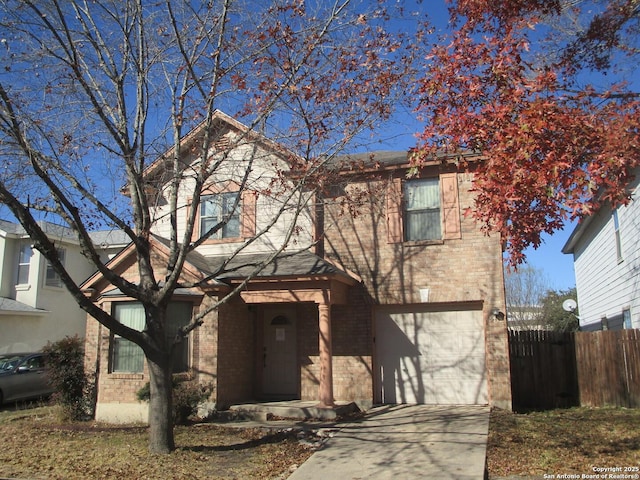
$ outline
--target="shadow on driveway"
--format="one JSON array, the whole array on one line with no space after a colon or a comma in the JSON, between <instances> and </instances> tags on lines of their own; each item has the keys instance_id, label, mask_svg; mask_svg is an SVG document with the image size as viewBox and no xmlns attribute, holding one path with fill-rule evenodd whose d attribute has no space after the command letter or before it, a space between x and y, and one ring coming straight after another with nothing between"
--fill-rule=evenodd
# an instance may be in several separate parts
<instances>
[{"instance_id":1,"label":"shadow on driveway","mask_svg":"<svg viewBox=\"0 0 640 480\"><path fill-rule=\"evenodd\" d=\"M322 449L316 452L290 476L288 480L317 480L336 479L340 480L389 479L399 480L412 479L482 480L484 476L489 419L489 407L477 406L416 406L400 405L374 408L361 420L340 426L339 432L324 445Z\"/></svg>"}]
</instances>

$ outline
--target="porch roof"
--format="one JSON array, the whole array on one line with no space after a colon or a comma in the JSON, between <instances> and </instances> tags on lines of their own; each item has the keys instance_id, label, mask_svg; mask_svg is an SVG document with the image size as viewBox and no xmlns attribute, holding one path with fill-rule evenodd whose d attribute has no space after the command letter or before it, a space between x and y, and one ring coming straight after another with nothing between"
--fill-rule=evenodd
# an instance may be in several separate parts
<instances>
[{"instance_id":1,"label":"porch roof","mask_svg":"<svg viewBox=\"0 0 640 480\"><path fill-rule=\"evenodd\" d=\"M216 280L227 283L236 280L243 280L250 276L258 280L273 279L282 279L331 277L344 283L351 284L357 283L358 279L326 260L308 251L299 251L295 252L283 252L277 255L271 262L267 263L270 258L270 254L257 254L239 255L230 261L227 265L223 267L226 257L203 257L209 270ZM197 263L201 265L202 259Z\"/></svg>"},{"instance_id":2,"label":"porch roof","mask_svg":"<svg viewBox=\"0 0 640 480\"><path fill-rule=\"evenodd\" d=\"M343 304L347 301L349 288L361 281L357 276L341 269L330 262L308 251L298 251L296 252L282 252L270 261L271 255L264 254L237 256L223 268L224 258L216 257L206 258L210 266L215 272L215 281L231 285L249 279L245 287L239 294L246 303L271 303L312 302L320 304Z\"/></svg>"}]
</instances>

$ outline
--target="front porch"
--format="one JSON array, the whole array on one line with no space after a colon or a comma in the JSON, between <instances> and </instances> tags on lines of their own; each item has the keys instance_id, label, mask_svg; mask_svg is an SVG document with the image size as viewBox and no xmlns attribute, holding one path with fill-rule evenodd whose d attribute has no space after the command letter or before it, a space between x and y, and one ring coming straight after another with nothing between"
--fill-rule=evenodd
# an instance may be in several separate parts
<instances>
[{"instance_id":1,"label":"front porch","mask_svg":"<svg viewBox=\"0 0 640 480\"><path fill-rule=\"evenodd\" d=\"M277 410L281 401L309 401L314 410L273 413L271 415L301 418L335 418L337 414L328 412L342 410L340 401L367 400L371 398L368 386L371 382L361 378L370 370L369 351L352 349L354 333L364 327L363 335L368 335L368 318L363 322L353 323L354 315L333 315L342 308L349 307L349 289L358 283L356 279L309 252L285 255L246 282L247 269L258 261L249 257L244 257L232 271L218 277L219 284L208 290L207 294L224 295L227 290L245 282L244 287L234 299L218 309L216 360L217 384L216 405L223 410L235 405L258 399L261 405L267 402ZM350 336L342 336L342 329L347 326ZM353 392L353 384L364 386ZM338 330L338 337L334 336L332 325ZM337 388L334 394L334 382Z\"/></svg>"},{"instance_id":2,"label":"front porch","mask_svg":"<svg viewBox=\"0 0 640 480\"><path fill-rule=\"evenodd\" d=\"M176 291L174 302L191 303L194 314L204 313L202 326L190 334L185 351L189 373L194 381L214 387L210 402L217 411L227 411L231 405L253 404L257 398L261 407L246 407L245 411L265 410L263 403L271 404L264 415L286 418L335 419L344 413L344 403L355 401L360 405L369 405L372 399L371 324L370 312L360 297L356 279L309 252L285 255L246 282L238 292L221 305L215 306L216 302L245 281L252 266L262 258L246 257L236 260L239 266L227 265L228 271L209 286ZM114 336L96 322L89 322L87 329L87 365L96 371L98 382L96 418L114 422L145 421L149 406L137 400L136 393L149 379L144 363L140 371L114 370ZM100 276L88 285L87 293L105 310L112 311L117 303L131 304L135 301L115 290ZM206 278L219 269L213 257L189 266L192 278Z\"/></svg>"}]
</instances>

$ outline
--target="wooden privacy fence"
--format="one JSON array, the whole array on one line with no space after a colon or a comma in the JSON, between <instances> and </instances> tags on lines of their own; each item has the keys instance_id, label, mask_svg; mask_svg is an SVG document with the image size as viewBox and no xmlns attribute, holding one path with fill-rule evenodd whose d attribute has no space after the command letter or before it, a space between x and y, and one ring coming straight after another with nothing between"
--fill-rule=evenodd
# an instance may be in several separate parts
<instances>
[{"instance_id":1,"label":"wooden privacy fence","mask_svg":"<svg viewBox=\"0 0 640 480\"><path fill-rule=\"evenodd\" d=\"M565 333L545 331L509 331L509 337L513 406L514 410L545 409L578 406L605 406L640 407L640 330L633 330Z\"/></svg>"}]
</instances>

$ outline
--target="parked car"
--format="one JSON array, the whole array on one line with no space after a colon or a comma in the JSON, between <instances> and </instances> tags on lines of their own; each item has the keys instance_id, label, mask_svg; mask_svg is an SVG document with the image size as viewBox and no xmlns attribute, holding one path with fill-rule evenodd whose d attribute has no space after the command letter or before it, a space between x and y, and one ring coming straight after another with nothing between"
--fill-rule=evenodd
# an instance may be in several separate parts
<instances>
[{"instance_id":1,"label":"parked car","mask_svg":"<svg viewBox=\"0 0 640 480\"><path fill-rule=\"evenodd\" d=\"M49 383L45 369L45 356L41 353L12 353L10 354L0 354L0 405L7 402L50 396L55 391Z\"/></svg>"}]
</instances>

